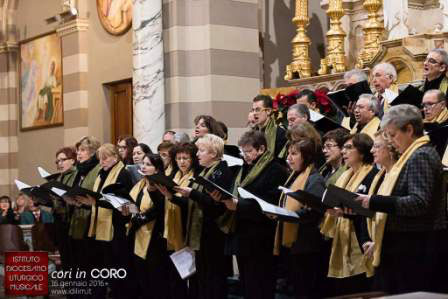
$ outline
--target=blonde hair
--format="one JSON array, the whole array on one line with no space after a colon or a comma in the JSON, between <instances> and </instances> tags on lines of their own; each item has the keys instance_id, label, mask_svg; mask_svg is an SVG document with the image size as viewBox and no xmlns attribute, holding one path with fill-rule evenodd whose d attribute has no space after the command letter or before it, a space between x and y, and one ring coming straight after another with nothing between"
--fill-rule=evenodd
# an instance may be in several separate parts
<instances>
[{"instance_id":1,"label":"blonde hair","mask_svg":"<svg viewBox=\"0 0 448 299\"><path fill-rule=\"evenodd\" d=\"M201 145L207 147L210 152L212 152L216 153L216 158L220 160L223 156L224 152L224 142L222 138L216 135L212 134L207 134L195 141L195 145L199 147Z\"/></svg>"},{"instance_id":2,"label":"blonde hair","mask_svg":"<svg viewBox=\"0 0 448 299\"><path fill-rule=\"evenodd\" d=\"M108 157L114 157L118 159L116 160L120 160L120 158L117 147L114 145L110 143L104 143L97 151L97 155L98 159L105 156Z\"/></svg>"},{"instance_id":3,"label":"blonde hair","mask_svg":"<svg viewBox=\"0 0 448 299\"><path fill-rule=\"evenodd\" d=\"M90 154L94 154L97 151L101 144L100 144L99 140L92 136L84 136L75 144L77 150L81 147L85 148L89 150Z\"/></svg>"}]
</instances>

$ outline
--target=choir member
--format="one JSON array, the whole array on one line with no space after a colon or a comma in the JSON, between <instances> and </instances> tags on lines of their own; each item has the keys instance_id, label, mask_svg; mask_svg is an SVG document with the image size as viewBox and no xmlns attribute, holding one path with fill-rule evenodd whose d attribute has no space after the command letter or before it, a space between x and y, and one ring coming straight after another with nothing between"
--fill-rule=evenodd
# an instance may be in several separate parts
<instances>
[{"instance_id":1,"label":"choir member","mask_svg":"<svg viewBox=\"0 0 448 299\"><path fill-rule=\"evenodd\" d=\"M290 142L293 141L298 141L303 138L307 138L312 139L316 147L316 156L314 157L315 161L314 162L316 167L320 167L324 164L325 160L322 151L322 141L321 136L317 130L308 122L304 122L306 123L301 123L293 126L292 128L287 131L287 138Z\"/></svg>"},{"instance_id":2,"label":"choir member","mask_svg":"<svg viewBox=\"0 0 448 299\"><path fill-rule=\"evenodd\" d=\"M168 251L177 251L185 246L185 239L186 221L188 217L188 211L189 199L181 197L179 193L174 194L165 187L160 185L155 185L165 197L166 210L166 214L168 226L163 235L167 240ZM197 148L194 144L187 143L176 145L172 151L173 159L177 165L177 171L173 179L180 187L190 187L192 184L190 179L199 174L200 170L199 162L197 156ZM185 298L187 291L186 282L181 280L175 269L170 272L170 287L176 294L175 298ZM190 298L194 298L197 294L197 286L193 277L189 290Z\"/></svg>"},{"instance_id":3,"label":"choir member","mask_svg":"<svg viewBox=\"0 0 448 299\"><path fill-rule=\"evenodd\" d=\"M277 157L284 146L286 142L285 130L279 126L275 125L275 120L272 115L273 109L273 104L271 96L261 95L257 95L253 100L251 113L253 113L256 128L264 133L266 137L268 146L267 150L273 154Z\"/></svg>"},{"instance_id":4,"label":"choir member","mask_svg":"<svg viewBox=\"0 0 448 299\"><path fill-rule=\"evenodd\" d=\"M280 200L279 205L288 209L296 212L300 218L298 223L278 222L276 231L274 252L280 255L280 247L288 249L288 254L291 258L288 264L295 295L296 298L322 298L327 288L326 281L326 276L328 268L328 263L329 247L323 237L320 233L318 227L323 215L313 210L308 209L298 201L282 193ZM287 161L292 171L284 186L294 191L303 190L312 194L320 198L325 190L325 182L323 178L317 171L314 165L313 157L317 154L315 145L313 140L305 138L291 143L289 147Z\"/></svg>"},{"instance_id":5,"label":"choir member","mask_svg":"<svg viewBox=\"0 0 448 299\"><path fill-rule=\"evenodd\" d=\"M126 169L129 173L131 176L132 181L132 185L135 185L138 181L142 179L142 176L139 171L140 167L143 162L143 160L144 156L148 154L152 154L152 152L149 146L143 143L139 143L133 148L133 152L132 156L134 164L130 165L126 165Z\"/></svg>"},{"instance_id":6,"label":"choir member","mask_svg":"<svg viewBox=\"0 0 448 299\"><path fill-rule=\"evenodd\" d=\"M132 164L133 164L133 158L132 160L133 153L133 149L138 143L138 142L134 137L130 136L121 136L118 138L117 145L118 149L121 159L125 165Z\"/></svg>"},{"instance_id":7,"label":"choir member","mask_svg":"<svg viewBox=\"0 0 448 299\"><path fill-rule=\"evenodd\" d=\"M334 278L332 282L336 288L334 291L337 295L343 294L361 292L369 289L368 283L364 274L366 270L363 260L363 255L358 241L356 235L353 223L353 218L358 216L351 217L347 216L342 217L341 209L336 208L328 210L321 228L321 232L328 237L333 238L330 259L328 277ZM372 181L378 170L372 165L373 161L373 157L370 151L374 141L366 134L361 133L348 136L343 146L342 153L345 164L348 168L339 178L336 182L336 186L352 192L367 194Z\"/></svg>"},{"instance_id":8,"label":"choir member","mask_svg":"<svg viewBox=\"0 0 448 299\"><path fill-rule=\"evenodd\" d=\"M97 202L92 198L88 196L80 200L85 204L91 206L91 212L90 225L88 235L92 240L90 248L92 255L92 260L91 265L99 269L106 268L129 268L130 262L127 253L129 250L127 246L125 226L129 219L125 217L107 201L99 200ZM124 163L120 159L119 151L113 144L107 143L101 146L97 152L101 168L93 186L93 192L100 192L107 187L114 184L119 184L119 189L113 191L119 195L128 194L132 186L130 174L126 171ZM111 279L112 298L125 298L128 290L127 286L129 281L125 279ZM95 298L100 298L105 297L105 290L102 288L95 290Z\"/></svg>"},{"instance_id":9,"label":"choir member","mask_svg":"<svg viewBox=\"0 0 448 299\"><path fill-rule=\"evenodd\" d=\"M225 135L225 133L222 128L218 121L211 116L207 115L198 115L200 116L196 116L194 120L195 128L194 132L193 139L196 140L201 137L202 137L206 134L213 134L218 136L224 139Z\"/></svg>"},{"instance_id":10,"label":"choir member","mask_svg":"<svg viewBox=\"0 0 448 299\"><path fill-rule=\"evenodd\" d=\"M227 268L226 260L224 254L224 231L227 231L227 224L223 217L225 210L225 206L221 203L216 203L210 195L199 185L193 183L192 187L178 187L174 189L182 195L182 196L189 199L188 208L188 215L186 231L186 245L195 251L196 267L197 271L195 279L193 283L198 292L196 297L200 299L206 299L227 298L226 272ZM197 140L195 144L198 148L197 154L200 166L204 167L199 175L206 178L225 189L230 190L233 178L226 162L222 160L224 149L224 141L218 136L211 134L207 134Z\"/></svg>"},{"instance_id":11,"label":"choir member","mask_svg":"<svg viewBox=\"0 0 448 299\"><path fill-rule=\"evenodd\" d=\"M337 180L347 169L343 162L342 153L342 149L345 141L348 136L347 131L341 128L329 131L323 137L323 153L325 157L325 163L319 170L320 174L323 176L327 186L331 184L335 184Z\"/></svg>"},{"instance_id":12,"label":"choir member","mask_svg":"<svg viewBox=\"0 0 448 299\"><path fill-rule=\"evenodd\" d=\"M424 84L419 88L424 92L425 92L431 89L438 89L447 95L448 89L448 77L447 79L446 74L448 63L448 56L447 52L443 49L439 48L435 48L429 52L423 65L423 76L425 80Z\"/></svg>"},{"instance_id":13,"label":"choir member","mask_svg":"<svg viewBox=\"0 0 448 299\"><path fill-rule=\"evenodd\" d=\"M170 130L169 130L165 132L162 139L162 142L169 142L174 143L174 137L176 133L177 132Z\"/></svg>"},{"instance_id":14,"label":"choir member","mask_svg":"<svg viewBox=\"0 0 448 299\"><path fill-rule=\"evenodd\" d=\"M129 225L130 229L129 233L129 237L132 241L132 249L134 260L134 268L136 272L136 279L138 286L137 293L141 296L138 298L152 298L157 299L176 298L170 295L169 269L173 266L168 254L167 245L167 240L163 237L166 229L165 214L166 208L164 196L159 192L154 184L148 180L147 176L159 173L164 173L164 166L160 155L152 154L144 156L141 170L145 177L136 184L131 190L130 195L140 212L132 217ZM129 209L124 208L122 212L125 215L129 215Z\"/></svg>"},{"instance_id":15,"label":"choir member","mask_svg":"<svg viewBox=\"0 0 448 299\"><path fill-rule=\"evenodd\" d=\"M312 90L308 89L303 89L305 90L300 91L298 95L296 96L297 98L297 104L302 104L306 105L309 109L320 113L321 112L317 98L315 94Z\"/></svg>"},{"instance_id":16,"label":"choir member","mask_svg":"<svg viewBox=\"0 0 448 299\"><path fill-rule=\"evenodd\" d=\"M395 98L398 95L396 85L394 84L397 78L397 73L394 66L389 63L381 63L374 66L372 73L372 84L376 91L374 95L378 101L378 117L381 119L384 114L384 112L388 110L390 106L390 104Z\"/></svg>"},{"instance_id":17,"label":"choir member","mask_svg":"<svg viewBox=\"0 0 448 299\"><path fill-rule=\"evenodd\" d=\"M344 82L346 86L350 86L359 82L366 81L368 81L368 78L366 74L363 70L359 69L353 69L344 73Z\"/></svg>"},{"instance_id":18,"label":"choir member","mask_svg":"<svg viewBox=\"0 0 448 299\"><path fill-rule=\"evenodd\" d=\"M378 289L391 294L419 291L438 290L441 285L441 274L446 268L446 203L443 188L442 165L439 157L433 147L429 145L429 138L423 135L423 123L420 111L416 107L409 105L400 105L390 108L383 117L382 126L388 139L401 155L382 184L382 190L376 195L358 197L363 206L378 212L387 213L387 220L383 222L384 228L384 233L381 244L377 244L381 249L381 262L376 269L377 280L382 284Z\"/></svg>"},{"instance_id":19,"label":"choir member","mask_svg":"<svg viewBox=\"0 0 448 299\"><path fill-rule=\"evenodd\" d=\"M171 150L174 146L174 144L170 142L162 142L162 143L158 145L157 149L158 153L162 159L164 166L165 171L165 175L171 177L175 174L176 170L175 168L174 161L172 161L170 153Z\"/></svg>"},{"instance_id":20,"label":"choir member","mask_svg":"<svg viewBox=\"0 0 448 299\"><path fill-rule=\"evenodd\" d=\"M72 267L77 267L86 269L90 266L86 254L89 247L87 235L90 219L91 207L82 205L73 199L66 199L70 205L69 212L69 231L68 233L71 246L71 251L69 265ZM84 136L76 144L77 156L77 160L75 176L72 186L80 186L86 189L93 190L96 179L101 168L99 161L96 155L96 150L100 147L100 143L95 137L89 136Z\"/></svg>"},{"instance_id":21,"label":"choir member","mask_svg":"<svg viewBox=\"0 0 448 299\"><path fill-rule=\"evenodd\" d=\"M380 124L380 119L377 117L378 113L378 100L373 95L369 94L362 94L357 101L354 109L354 113L356 121L355 125L350 132L352 134L360 133L364 133L368 135L373 138L375 133L378 129Z\"/></svg>"},{"instance_id":22,"label":"choir member","mask_svg":"<svg viewBox=\"0 0 448 299\"><path fill-rule=\"evenodd\" d=\"M384 231L384 225L387 218L387 214L378 212L372 219L367 219L367 223L370 228L364 227L358 228L357 235L359 242L362 246L364 254L364 261L366 264L366 273L369 278L374 274L374 268L378 266L380 262L381 246L381 242ZM376 194L381 194L388 183L383 184L386 175L390 175L390 172L393 166L399 158L399 154L387 140L384 136L384 131L381 130L376 133L373 145L371 151L373 155L375 164L380 166L381 168L373 180L369 190L369 195ZM377 288L377 284L374 276L373 289Z\"/></svg>"},{"instance_id":23,"label":"choir member","mask_svg":"<svg viewBox=\"0 0 448 299\"><path fill-rule=\"evenodd\" d=\"M56 158L55 162L57 170L60 174L57 180L71 187L75 178L76 167L76 149L72 147L63 147L56 152Z\"/></svg>"},{"instance_id":24,"label":"choir member","mask_svg":"<svg viewBox=\"0 0 448 299\"><path fill-rule=\"evenodd\" d=\"M294 104L288 108L287 116L288 124L288 130L290 130L295 126L304 123L308 122L310 118L310 114L309 110L307 106L303 104ZM290 142L288 140L285 144L278 157L281 159L286 159L287 153L288 155L287 150L289 146Z\"/></svg>"},{"instance_id":25,"label":"choir member","mask_svg":"<svg viewBox=\"0 0 448 299\"><path fill-rule=\"evenodd\" d=\"M275 281L273 247L274 242L275 224L262 213L255 201L248 199L224 198L224 202L228 210L233 212L234 219L227 245L227 253L236 255L241 280L245 298L274 298ZM245 133L241 136L238 144L242 149L244 157L244 163L236 177L234 185L234 190L241 187L270 203L277 204L280 193L278 186L284 183L287 177L287 173L285 169L272 155L268 150L267 140L262 132L253 130Z\"/></svg>"}]
</instances>

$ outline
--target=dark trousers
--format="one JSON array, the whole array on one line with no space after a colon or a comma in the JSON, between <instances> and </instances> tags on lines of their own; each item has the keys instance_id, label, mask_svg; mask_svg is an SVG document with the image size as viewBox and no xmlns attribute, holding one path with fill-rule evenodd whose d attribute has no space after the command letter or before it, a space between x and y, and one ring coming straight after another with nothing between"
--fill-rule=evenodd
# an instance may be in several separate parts
<instances>
[{"instance_id":1,"label":"dark trousers","mask_svg":"<svg viewBox=\"0 0 448 299\"><path fill-rule=\"evenodd\" d=\"M247 299L274 299L275 283L275 277L274 256L268 253L264 254L254 254L250 256L237 256L238 267L240 274L240 279L243 290L244 298Z\"/></svg>"},{"instance_id":2,"label":"dark trousers","mask_svg":"<svg viewBox=\"0 0 448 299\"><path fill-rule=\"evenodd\" d=\"M446 256L446 240L442 240L446 231L432 232L385 233L380 264L376 271L374 278L374 289L380 291L390 294L395 294L422 291L430 291L428 292L442 291L441 285L445 285L440 283L440 275L445 272L447 267Z\"/></svg>"},{"instance_id":3,"label":"dark trousers","mask_svg":"<svg viewBox=\"0 0 448 299\"><path fill-rule=\"evenodd\" d=\"M294 292L295 298L305 299L324 298L328 293L328 289L329 287L327 278L328 266L328 262L322 253L306 253L302 254L295 254L291 255L290 269L291 277L291 281L294 287Z\"/></svg>"}]
</instances>

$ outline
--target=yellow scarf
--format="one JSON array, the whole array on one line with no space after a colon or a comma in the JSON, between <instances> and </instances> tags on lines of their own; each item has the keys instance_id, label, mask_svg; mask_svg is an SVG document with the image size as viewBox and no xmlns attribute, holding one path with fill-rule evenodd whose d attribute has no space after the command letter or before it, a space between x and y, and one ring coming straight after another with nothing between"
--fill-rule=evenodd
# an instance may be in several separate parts
<instances>
[{"instance_id":1,"label":"yellow scarf","mask_svg":"<svg viewBox=\"0 0 448 299\"><path fill-rule=\"evenodd\" d=\"M443 123L447 121L448 119L448 108L445 107L440 113L438 113L440 114L432 119L425 119L424 122L427 123Z\"/></svg>"},{"instance_id":2,"label":"yellow scarf","mask_svg":"<svg viewBox=\"0 0 448 299\"><path fill-rule=\"evenodd\" d=\"M346 130L351 130L350 123L350 117L344 117L341 123L341 125L342 127L348 129Z\"/></svg>"},{"instance_id":3,"label":"yellow scarf","mask_svg":"<svg viewBox=\"0 0 448 299\"><path fill-rule=\"evenodd\" d=\"M374 134L377 132L381 121L380 120L378 117L375 117L367 123L359 133L358 130L358 123L356 123L352 130L351 129L350 134L363 133L367 134L368 135L373 139L374 138Z\"/></svg>"},{"instance_id":4,"label":"yellow scarf","mask_svg":"<svg viewBox=\"0 0 448 299\"><path fill-rule=\"evenodd\" d=\"M135 234L135 238L134 253L142 259L146 259L147 252L151 238L153 227L154 229L155 220L154 220L142 226L137 230ZM148 184L147 180L144 178L134 186L130 192L131 198L136 202L140 192L143 192L143 196L139 208L141 212L145 212L153 206L153 203L150 196L147 188Z\"/></svg>"},{"instance_id":5,"label":"yellow scarf","mask_svg":"<svg viewBox=\"0 0 448 299\"><path fill-rule=\"evenodd\" d=\"M173 167L172 164L169 164L167 168L165 170L165 174L166 176L170 176L171 175L173 171Z\"/></svg>"},{"instance_id":6,"label":"yellow scarf","mask_svg":"<svg viewBox=\"0 0 448 299\"><path fill-rule=\"evenodd\" d=\"M442 163L444 166L448 166L448 145L447 147L444 154L442 159Z\"/></svg>"},{"instance_id":7,"label":"yellow scarf","mask_svg":"<svg viewBox=\"0 0 448 299\"><path fill-rule=\"evenodd\" d=\"M113 210L100 207L97 209L95 204L93 204L91 210L91 218L89 230L88 235L90 237L95 237L95 240L106 241L111 241L113 238L113 227L112 220ZM120 160L110 171L102 187L102 189L109 185L116 183L117 178L121 171L125 166ZM98 192L102 190L98 190L101 179L99 175L96 179L93 189L93 191ZM96 215L96 211L98 211L98 215Z\"/></svg>"},{"instance_id":8,"label":"yellow scarf","mask_svg":"<svg viewBox=\"0 0 448 299\"><path fill-rule=\"evenodd\" d=\"M406 164L408 160L417 149L430 142L429 136L424 136L415 140L406 150L386 175L377 193L378 195L389 196L392 192L403 168ZM377 212L371 222L370 220L369 231L373 242L375 242L375 247L373 259L365 259L367 270L367 276L369 277L374 274L374 267L378 267L380 263L380 259L383 236L387 218L387 214L383 213Z\"/></svg>"},{"instance_id":9,"label":"yellow scarf","mask_svg":"<svg viewBox=\"0 0 448 299\"><path fill-rule=\"evenodd\" d=\"M277 223L274 246L274 255L279 255L280 251L280 225L282 225L282 238L281 243L284 247L291 248L293 244L297 241L297 237L299 228L299 223L294 223L282 222L278 221ZM304 171L302 171L292 183L290 189L293 191L303 190L310 174L313 168L313 165L309 165ZM299 211L303 206L300 202L282 193L279 202L279 206L283 207L291 211ZM289 185L291 179L297 173L293 172L287 180L285 185Z\"/></svg>"},{"instance_id":10,"label":"yellow scarf","mask_svg":"<svg viewBox=\"0 0 448 299\"><path fill-rule=\"evenodd\" d=\"M353 224L350 219L342 217L333 217L327 214L321 228L322 233L327 236L333 237L332 247L330 259L328 277L343 278L353 276L365 272L365 268L362 257L363 256L357 240ZM374 166L366 164L361 167L356 173L351 168L342 174L335 185L352 192L356 192L359 186Z\"/></svg>"},{"instance_id":11,"label":"yellow scarf","mask_svg":"<svg viewBox=\"0 0 448 299\"><path fill-rule=\"evenodd\" d=\"M182 217L181 208L175 204L174 204L169 201L165 201L165 224L164 237L167 241L168 249L177 251L184 247L184 234L182 224ZM179 170L176 174L173 180L181 187L187 187L190 183L189 179L193 176L193 170L191 170L186 174L182 177L182 172Z\"/></svg>"}]
</instances>

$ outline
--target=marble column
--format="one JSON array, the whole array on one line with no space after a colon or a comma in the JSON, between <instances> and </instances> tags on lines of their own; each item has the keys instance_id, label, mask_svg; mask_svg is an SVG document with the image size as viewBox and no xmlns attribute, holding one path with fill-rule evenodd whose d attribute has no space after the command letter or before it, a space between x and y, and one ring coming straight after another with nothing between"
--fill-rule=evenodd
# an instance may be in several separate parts
<instances>
[{"instance_id":1,"label":"marble column","mask_svg":"<svg viewBox=\"0 0 448 299\"><path fill-rule=\"evenodd\" d=\"M134 135L138 141L148 144L154 152L157 146L161 141L165 128L164 93L164 77L162 29L162 0L133 0L133 85L134 117L133 121L134 129Z\"/></svg>"}]
</instances>

